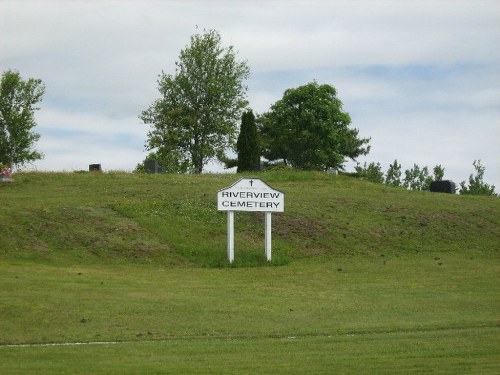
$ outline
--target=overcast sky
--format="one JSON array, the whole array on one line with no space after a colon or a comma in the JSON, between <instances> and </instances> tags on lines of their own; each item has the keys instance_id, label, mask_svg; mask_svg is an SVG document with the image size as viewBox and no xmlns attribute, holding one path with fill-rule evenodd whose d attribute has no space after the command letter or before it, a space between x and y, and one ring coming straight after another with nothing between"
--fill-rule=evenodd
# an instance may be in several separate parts
<instances>
[{"instance_id":1,"label":"overcast sky","mask_svg":"<svg viewBox=\"0 0 500 375\"><path fill-rule=\"evenodd\" d=\"M358 128L362 137L371 137L372 152L358 162L380 162L384 172L395 158L408 170L415 164L431 168L440 163L445 169L445 177L458 183L474 172L473 161L480 158L486 168L485 181L500 188L500 0L368 1L252 1L248 0L208 1L110 1L46 1L0 0L0 71L11 69L19 71L23 78L41 78L46 86L46 93L36 116L40 138L37 147L46 157L33 165L35 169L60 171L87 170L89 164L100 163L104 170L132 170L145 157L144 146L148 129L137 117L159 96L156 81L162 70L172 75L180 52L189 42L190 36L205 29L217 29L225 46L234 45L238 59L247 61L252 75L247 82L250 105L256 114L264 112L283 95L284 90L315 81L335 86L347 112L351 115L353 127ZM354 163L349 163L346 170L353 170ZM214 165L209 170L221 170Z\"/></svg>"}]
</instances>

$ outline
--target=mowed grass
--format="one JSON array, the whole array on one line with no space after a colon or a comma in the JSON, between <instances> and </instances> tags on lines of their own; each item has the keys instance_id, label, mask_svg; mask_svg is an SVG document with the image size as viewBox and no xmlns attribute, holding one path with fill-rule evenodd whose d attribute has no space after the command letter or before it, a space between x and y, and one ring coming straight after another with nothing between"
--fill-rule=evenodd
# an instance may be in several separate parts
<instances>
[{"instance_id":1,"label":"mowed grass","mask_svg":"<svg viewBox=\"0 0 500 375\"><path fill-rule=\"evenodd\" d=\"M321 373L384 374L390 373L495 374L500 372L499 306L499 200L495 198L467 197L412 192L375 185L341 176L311 173L268 173L258 176L286 194L285 213L273 215L273 263L265 262L262 215L237 213L235 265L227 264L225 215L216 211L215 192L237 180L235 176L144 176L117 174L26 174L16 176L16 183L0 187L4 207L0 212L1 227L10 234L0 238L0 374L148 374Z\"/></svg>"},{"instance_id":2,"label":"mowed grass","mask_svg":"<svg viewBox=\"0 0 500 375\"><path fill-rule=\"evenodd\" d=\"M6 374L44 373L49 374L75 373L118 374L183 373L189 374L230 373L448 373L499 373L498 283L498 266L495 259L487 257L472 259L449 254L438 261L422 255L384 259L372 257L344 257L323 262L302 261L283 267L224 269L132 267L123 266L61 267L2 264L0 289L1 305L0 339L3 345L61 343L120 342L114 345L58 346L0 346L0 371Z\"/></svg>"}]
</instances>

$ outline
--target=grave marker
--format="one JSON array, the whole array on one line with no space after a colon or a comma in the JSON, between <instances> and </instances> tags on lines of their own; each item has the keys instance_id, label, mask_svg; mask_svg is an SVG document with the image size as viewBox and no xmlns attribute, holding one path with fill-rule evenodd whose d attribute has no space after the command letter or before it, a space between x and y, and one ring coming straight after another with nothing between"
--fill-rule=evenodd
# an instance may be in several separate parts
<instances>
[{"instance_id":1,"label":"grave marker","mask_svg":"<svg viewBox=\"0 0 500 375\"><path fill-rule=\"evenodd\" d=\"M449 180L443 180L441 181L435 181L431 182L430 187L430 191L433 192L440 192L444 193L455 194L456 190L456 186L454 182Z\"/></svg>"}]
</instances>

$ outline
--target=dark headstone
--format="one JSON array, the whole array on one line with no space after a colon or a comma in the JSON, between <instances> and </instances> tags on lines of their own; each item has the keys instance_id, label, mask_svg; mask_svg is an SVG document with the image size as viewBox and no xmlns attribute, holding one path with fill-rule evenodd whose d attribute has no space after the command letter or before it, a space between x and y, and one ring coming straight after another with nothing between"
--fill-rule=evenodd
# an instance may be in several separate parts
<instances>
[{"instance_id":1,"label":"dark headstone","mask_svg":"<svg viewBox=\"0 0 500 375\"><path fill-rule=\"evenodd\" d=\"M455 194L456 188L455 184L453 181L447 180L443 180L445 181L433 181L430 186L430 191L433 192L439 192L446 193Z\"/></svg>"},{"instance_id":2,"label":"dark headstone","mask_svg":"<svg viewBox=\"0 0 500 375\"><path fill-rule=\"evenodd\" d=\"M89 171L92 172L101 172L101 165L99 164L90 164L89 167Z\"/></svg>"},{"instance_id":3,"label":"dark headstone","mask_svg":"<svg viewBox=\"0 0 500 375\"><path fill-rule=\"evenodd\" d=\"M145 171L148 173L165 173L165 168L164 168L159 165L157 160L146 160L144 163Z\"/></svg>"}]
</instances>

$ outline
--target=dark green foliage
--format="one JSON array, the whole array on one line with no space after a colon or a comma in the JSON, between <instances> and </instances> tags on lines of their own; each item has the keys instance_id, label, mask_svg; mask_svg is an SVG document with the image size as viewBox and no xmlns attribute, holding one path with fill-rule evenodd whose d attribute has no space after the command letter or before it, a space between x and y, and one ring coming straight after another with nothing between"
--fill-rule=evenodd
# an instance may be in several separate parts
<instances>
[{"instance_id":1,"label":"dark green foliage","mask_svg":"<svg viewBox=\"0 0 500 375\"><path fill-rule=\"evenodd\" d=\"M44 156L39 152L34 150L35 143L39 140L40 135L32 131L36 124L34 116L34 112L39 109L36 105L40 102L45 91L45 87L40 79L29 78L27 81L23 80L18 72L7 70L2 75L0 83L0 163L11 167L17 165L22 165L42 158Z\"/></svg>"},{"instance_id":2,"label":"dark green foliage","mask_svg":"<svg viewBox=\"0 0 500 375\"><path fill-rule=\"evenodd\" d=\"M201 173L207 162L215 158L224 160L226 148L235 146L238 120L247 103L245 98L247 87L242 84L249 74L249 69L246 62L238 62L232 46L225 48L221 47L221 38L217 31L210 30L200 34L196 34L191 37L190 45L180 52L175 75L162 73L159 77L158 86L161 97L139 116L144 123L151 126L146 147L148 151L154 150L161 165L171 172L190 172Z\"/></svg>"},{"instance_id":3,"label":"dark green foliage","mask_svg":"<svg viewBox=\"0 0 500 375\"><path fill-rule=\"evenodd\" d=\"M242 115L242 119L240 132L237 143L238 159L238 172L259 170L260 166L260 156L261 152L259 144L258 135L254 113L251 110L246 112Z\"/></svg>"},{"instance_id":4,"label":"dark green foliage","mask_svg":"<svg viewBox=\"0 0 500 375\"><path fill-rule=\"evenodd\" d=\"M360 155L365 155L369 152L368 139L364 138L358 138L358 130L350 128L351 120L349 114L342 109L342 102L337 97L337 91L333 86L325 84L323 85L313 82L300 87L286 90L282 99L272 105L271 110L260 117L260 132L264 155L269 160L282 160L287 164L299 169L308 170L326 170L330 168L342 169L347 157L354 160Z\"/></svg>"},{"instance_id":5,"label":"dark green foliage","mask_svg":"<svg viewBox=\"0 0 500 375\"><path fill-rule=\"evenodd\" d=\"M470 175L469 180L469 186L466 186L465 180L460 183L460 194L469 195L479 195L496 196L495 190L495 186L484 183L483 178L485 170L485 167L481 165L481 160L476 160L472 163L476 171L476 176Z\"/></svg>"}]
</instances>

